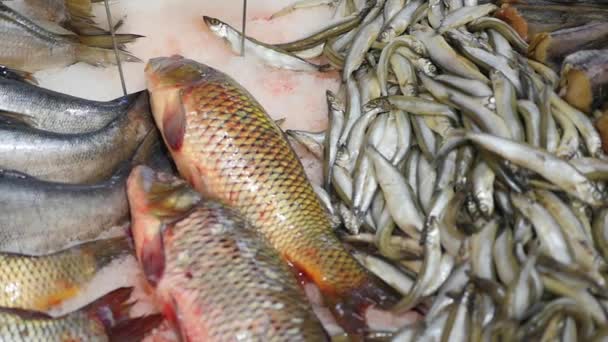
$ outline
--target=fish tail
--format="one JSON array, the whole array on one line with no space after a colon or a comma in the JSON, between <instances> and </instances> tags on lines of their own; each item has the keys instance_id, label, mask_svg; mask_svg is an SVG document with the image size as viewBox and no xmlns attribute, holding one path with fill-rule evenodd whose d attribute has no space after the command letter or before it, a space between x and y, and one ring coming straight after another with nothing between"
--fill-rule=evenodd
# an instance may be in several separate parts
<instances>
[{"instance_id":1,"label":"fish tail","mask_svg":"<svg viewBox=\"0 0 608 342\"><path fill-rule=\"evenodd\" d=\"M105 295L87 306L85 310L95 318L101 322L105 328L110 341L122 342L133 341L138 341L142 339L146 333L158 326L163 320L162 315L157 314L138 317L136 318L129 318L129 312L134 303L127 302L131 295L133 287L124 287L115 290Z\"/></svg>"},{"instance_id":2,"label":"fish tail","mask_svg":"<svg viewBox=\"0 0 608 342\"><path fill-rule=\"evenodd\" d=\"M77 37L80 43L88 46L109 49L113 49L113 40L111 34L101 34L97 35L81 35ZM131 43L140 38L145 36L134 34L115 34L116 42L119 47L124 47L125 44Z\"/></svg>"},{"instance_id":3,"label":"fish tail","mask_svg":"<svg viewBox=\"0 0 608 342\"><path fill-rule=\"evenodd\" d=\"M119 238L103 239L88 242L79 246L78 247L82 253L86 254L92 257L94 261L96 269L100 269L107 265L116 259L132 253L132 248L130 240L126 237L117 237Z\"/></svg>"},{"instance_id":4,"label":"fish tail","mask_svg":"<svg viewBox=\"0 0 608 342\"><path fill-rule=\"evenodd\" d=\"M116 64L116 55L112 49L107 49L95 47L79 44L77 50L76 57L77 61L83 62L89 64L96 66L100 66L111 65ZM128 52L123 50L118 50L119 57L122 62L142 62L141 60Z\"/></svg>"}]
</instances>

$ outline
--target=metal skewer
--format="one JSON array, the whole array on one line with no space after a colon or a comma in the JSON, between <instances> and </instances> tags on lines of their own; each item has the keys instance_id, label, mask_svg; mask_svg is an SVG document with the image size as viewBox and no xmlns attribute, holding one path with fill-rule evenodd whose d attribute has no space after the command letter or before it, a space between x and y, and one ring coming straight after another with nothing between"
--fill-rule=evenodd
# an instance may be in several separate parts
<instances>
[{"instance_id":1,"label":"metal skewer","mask_svg":"<svg viewBox=\"0 0 608 342\"><path fill-rule=\"evenodd\" d=\"M245 57L245 47L246 27L246 20L247 4L247 0L243 0L243 5L242 22L242 26L241 45L241 56Z\"/></svg>"},{"instance_id":2,"label":"metal skewer","mask_svg":"<svg viewBox=\"0 0 608 342\"><path fill-rule=\"evenodd\" d=\"M124 76L122 67L118 50L118 47L115 36L114 28L109 5L108 0L104 0L105 5L108 24L112 39L114 52L115 54L121 83L123 92L123 95L127 96L127 91Z\"/></svg>"}]
</instances>

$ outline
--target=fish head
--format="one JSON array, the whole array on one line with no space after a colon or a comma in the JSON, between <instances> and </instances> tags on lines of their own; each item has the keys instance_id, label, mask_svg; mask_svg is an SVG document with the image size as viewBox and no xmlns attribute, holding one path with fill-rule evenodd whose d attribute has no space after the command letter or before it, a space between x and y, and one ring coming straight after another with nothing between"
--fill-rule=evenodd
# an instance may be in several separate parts
<instances>
[{"instance_id":1,"label":"fish head","mask_svg":"<svg viewBox=\"0 0 608 342\"><path fill-rule=\"evenodd\" d=\"M203 16L203 19L208 28L212 31L211 32L220 37L227 37L228 33L229 25L216 18L207 16Z\"/></svg>"},{"instance_id":2,"label":"fish head","mask_svg":"<svg viewBox=\"0 0 608 342\"><path fill-rule=\"evenodd\" d=\"M182 94L195 87L202 82L212 79L219 73L207 65L176 55L169 57L161 57L150 59L145 68L146 81L153 115L157 125L162 134L165 141L172 153L181 150L187 122L187 117Z\"/></svg>"},{"instance_id":3,"label":"fish head","mask_svg":"<svg viewBox=\"0 0 608 342\"><path fill-rule=\"evenodd\" d=\"M201 79L211 68L206 65L193 60L187 59L180 55L175 55L168 57L159 57L150 59L145 68L145 73L148 90L152 93L165 90L178 89L186 86Z\"/></svg>"},{"instance_id":4,"label":"fish head","mask_svg":"<svg viewBox=\"0 0 608 342\"><path fill-rule=\"evenodd\" d=\"M161 279L164 269L163 234L172 223L185 215L197 204L201 201L201 195L191 188L186 182L179 178L165 173L157 172L146 166L141 165L134 168L128 178L127 183L127 192L132 220L131 229L135 245L136 255L150 284L155 285Z\"/></svg>"}]
</instances>

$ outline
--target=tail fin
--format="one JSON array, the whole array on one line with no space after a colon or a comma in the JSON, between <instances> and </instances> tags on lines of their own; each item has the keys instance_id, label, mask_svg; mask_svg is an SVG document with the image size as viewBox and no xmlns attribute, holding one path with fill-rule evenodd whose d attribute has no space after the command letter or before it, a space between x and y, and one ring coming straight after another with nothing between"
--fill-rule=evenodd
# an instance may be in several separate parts
<instances>
[{"instance_id":1,"label":"tail fin","mask_svg":"<svg viewBox=\"0 0 608 342\"><path fill-rule=\"evenodd\" d=\"M129 311L134 303L126 303L131 295L133 288L124 287L115 290L98 299L84 308L88 313L100 321L104 326L110 341L122 342L133 341L139 341L144 337L146 333L158 326L164 318L158 314L129 319Z\"/></svg>"},{"instance_id":2,"label":"tail fin","mask_svg":"<svg viewBox=\"0 0 608 342\"><path fill-rule=\"evenodd\" d=\"M107 49L89 46L80 44L78 47L76 60L82 62L87 63L96 66L101 66L112 65L116 64L116 57L114 51L111 49ZM119 57L122 62L141 62L143 61L128 52L123 50L119 50Z\"/></svg>"},{"instance_id":3,"label":"tail fin","mask_svg":"<svg viewBox=\"0 0 608 342\"><path fill-rule=\"evenodd\" d=\"M131 243L127 237L116 237L118 238L103 239L87 242L76 247L83 253L93 255L97 269L102 268L118 258L132 253L133 249Z\"/></svg>"},{"instance_id":4,"label":"tail fin","mask_svg":"<svg viewBox=\"0 0 608 342\"><path fill-rule=\"evenodd\" d=\"M108 49L113 49L113 42L111 34L101 34L99 35L82 35L78 36L78 41L82 44L92 47L96 47ZM137 39L145 36L134 34L116 34L115 36L117 44L119 48L123 48L125 44L132 43Z\"/></svg>"}]
</instances>

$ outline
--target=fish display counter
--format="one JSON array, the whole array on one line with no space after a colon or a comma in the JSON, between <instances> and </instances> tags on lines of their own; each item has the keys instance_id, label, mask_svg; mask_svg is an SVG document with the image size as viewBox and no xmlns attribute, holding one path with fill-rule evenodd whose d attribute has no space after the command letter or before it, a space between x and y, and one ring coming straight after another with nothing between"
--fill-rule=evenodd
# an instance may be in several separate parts
<instances>
[{"instance_id":1,"label":"fish display counter","mask_svg":"<svg viewBox=\"0 0 608 342\"><path fill-rule=\"evenodd\" d=\"M562 340L607 339L608 180L608 98L605 91L608 80L608 7L601 0L530 0L525 3L473 0L327 0L259 1L10 0L0 2L0 236L0 340L16 341L293 341Z\"/></svg>"}]
</instances>

